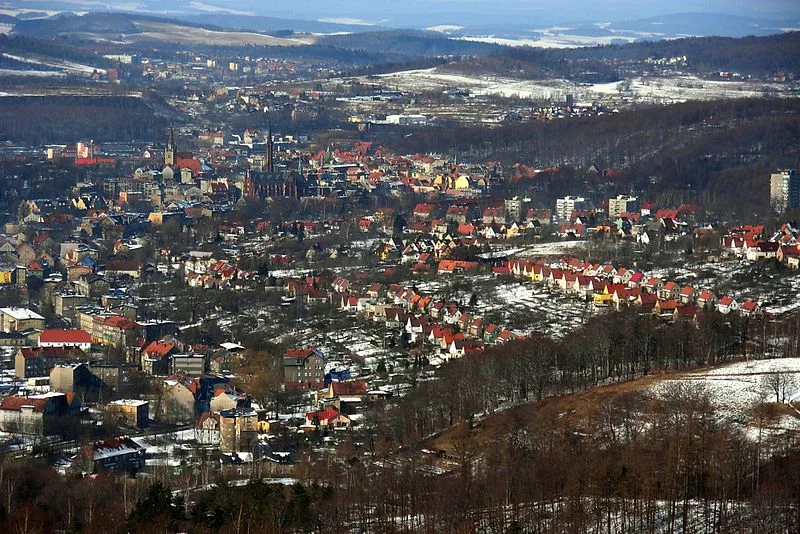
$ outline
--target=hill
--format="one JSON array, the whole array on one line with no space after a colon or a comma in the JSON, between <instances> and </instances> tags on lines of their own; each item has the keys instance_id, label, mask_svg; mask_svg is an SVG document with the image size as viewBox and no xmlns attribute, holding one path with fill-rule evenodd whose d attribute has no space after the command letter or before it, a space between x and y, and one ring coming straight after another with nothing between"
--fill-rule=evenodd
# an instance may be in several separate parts
<instances>
[{"instance_id":1,"label":"hill","mask_svg":"<svg viewBox=\"0 0 800 534\"><path fill-rule=\"evenodd\" d=\"M33 144L56 143L71 143L84 138L102 139L109 142L118 141L149 140L160 137L169 125L169 119L154 110L159 106L149 102L147 98L128 96L43 95L39 96L0 96L0 131L3 139ZM55 122L52 117L59 117Z\"/></svg>"},{"instance_id":2,"label":"hill","mask_svg":"<svg viewBox=\"0 0 800 534\"><path fill-rule=\"evenodd\" d=\"M703 37L645 41L630 43L565 49L539 48L528 46L501 48L486 57L472 58L451 63L445 71L473 75L516 77L520 79L537 79L564 78L580 82L595 83L622 79L633 70L643 71L643 64L658 59L682 58L680 72L702 75L717 74L722 71L736 72L744 76L764 77L779 72L800 72L800 31L760 37L749 36L741 38L719 37ZM651 62L645 70L658 71L658 66Z\"/></svg>"},{"instance_id":3,"label":"hill","mask_svg":"<svg viewBox=\"0 0 800 534\"><path fill-rule=\"evenodd\" d=\"M778 440L783 436L800 434L800 415L793 403L800 405L800 358L779 358L729 364L688 372L680 372L649 376L627 382L594 388L571 395L552 397L492 414L467 428L461 424L422 441L421 446L429 449L445 451L452 455L468 440L477 448L488 446L509 430L523 428L532 424L544 414L560 413L560 423L586 435L610 430L602 428L603 409L616 409L633 402L638 407L635 413L636 419L629 419L627 423L638 428L644 427L649 416L648 409L658 409L664 402L677 395L695 395L709 403L716 419L721 423L736 425L752 437L768 435Z\"/></svg>"},{"instance_id":4,"label":"hill","mask_svg":"<svg viewBox=\"0 0 800 534\"><path fill-rule=\"evenodd\" d=\"M561 196L578 190L602 195L603 183L586 183L582 170L594 165L627 171L614 177L613 188L643 190L654 196L672 190L695 194L712 193L717 200L715 204L720 209L733 209L748 213L760 210L763 215L769 216L766 178L769 168L795 167L800 149L800 101L793 99L748 99L727 101L695 102L612 113L597 117L506 125L498 128L468 127L431 128L396 137L390 141L400 153L434 152L459 155L459 159L502 161L507 164L522 163L540 168L553 167L573 167L579 172L563 174L549 184L550 195Z\"/></svg>"},{"instance_id":5,"label":"hill","mask_svg":"<svg viewBox=\"0 0 800 534\"><path fill-rule=\"evenodd\" d=\"M13 34L39 38L49 38L55 35L74 39L109 40L126 43L156 42L215 45L228 45L295 46L313 42L313 38L276 37L266 34L225 29L214 25L189 23L176 20L150 16L115 13L88 13L83 15L67 14L40 19L20 20L14 25Z\"/></svg>"}]
</instances>

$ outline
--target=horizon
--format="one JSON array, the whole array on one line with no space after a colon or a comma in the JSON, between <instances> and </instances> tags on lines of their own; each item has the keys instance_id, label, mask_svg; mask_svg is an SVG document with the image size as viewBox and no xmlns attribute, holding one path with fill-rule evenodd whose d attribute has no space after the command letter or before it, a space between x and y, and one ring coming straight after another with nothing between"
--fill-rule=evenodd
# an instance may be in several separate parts
<instances>
[{"instance_id":1,"label":"horizon","mask_svg":"<svg viewBox=\"0 0 800 534\"><path fill-rule=\"evenodd\" d=\"M162 3L146 0L135 3L120 2L99 4L91 0L21 0L17 2L0 4L0 13L40 11L49 14L56 12L125 12L179 17L184 16L208 16L212 24L214 17L233 16L262 17L366 27L419 28L448 25L469 27L504 26L511 28L533 30L560 24L593 24L634 22L656 17L676 17L689 14L734 17L767 21L780 27L782 21L795 27L800 18L800 3L790 0L765 0L755 4L745 0L710 0L699 4L688 0L680 0L667 4L654 0L607 0L600 6L589 0L544 1L508 0L428 0L408 0L400 5L389 0L344 0L334 1L312 0L286 5L267 5L249 0L232 0L224 3L217 0L178 0L165 9Z\"/></svg>"}]
</instances>

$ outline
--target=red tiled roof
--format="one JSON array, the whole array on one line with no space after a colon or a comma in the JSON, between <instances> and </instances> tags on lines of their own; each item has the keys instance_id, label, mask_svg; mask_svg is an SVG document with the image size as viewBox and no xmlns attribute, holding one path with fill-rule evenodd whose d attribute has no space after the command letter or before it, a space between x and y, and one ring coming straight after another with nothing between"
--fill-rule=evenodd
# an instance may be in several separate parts
<instances>
[{"instance_id":1,"label":"red tiled roof","mask_svg":"<svg viewBox=\"0 0 800 534\"><path fill-rule=\"evenodd\" d=\"M306 415L309 420L313 420L315 417L320 421L327 421L332 419L338 416L339 412L332 408L329 408L324 411L314 412L308 412Z\"/></svg>"},{"instance_id":2,"label":"red tiled roof","mask_svg":"<svg viewBox=\"0 0 800 534\"><path fill-rule=\"evenodd\" d=\"M78 329L68 330L46 329L40 334L39 343L63 343L68 344L91 343L91 337L86 331Z\"/></svg>"},{"instance_id":3,"label":"red tiled roof","mask_svg":"<svg viewBox=\"0 0 800 534\"><path fill-rule=\"evenodd\" d=\"M174 344L157 341L153 341L143 351L147 356L152 357L157 357L160 359L166 356L175 348Z\"/></svg>"},{"instance_id":4,"label":"red tiled roof","mask_svg":"<svg viewBox=\"0 0 800 534\"><path fill-rule=\"evenodd\" d=\"M48 398L34 398L12 395L4 398L0 403L0 410L19 411L24 406L33 406L35 412L43 412L48 401Z\"/></svg>"},{"instance_id":5,"label":"red tiled roof","mask_svg":"<svg viewBox=\"0 0 800 534\"><path fill-rule=\"evenodd\" d=\"M364 395L366 394L368 388L366 382L360 381L335 381L330 384L332 384L334 397L335 396Z\"/></svg>"},{"instance_id":6,"label":"red tiled roof","mask_svg":"<svg viewBox=\"0 0 800 534\"><path fill-rule=\"evenodd\" d=\"M285 357L294 358L304 358L309 356L313 354L316 349L314 348L309 348L305 349L288 349L285 353Z\"/></svg>"}]
</instances>

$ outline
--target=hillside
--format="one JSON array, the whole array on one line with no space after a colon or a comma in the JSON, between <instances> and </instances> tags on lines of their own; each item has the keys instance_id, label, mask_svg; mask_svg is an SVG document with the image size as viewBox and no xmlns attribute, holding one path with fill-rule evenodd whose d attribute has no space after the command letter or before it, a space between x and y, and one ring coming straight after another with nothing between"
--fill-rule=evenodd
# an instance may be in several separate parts
<instances>
[{"instance_id":1,"label":"hillside","mask_svg":"<svg viewBox=\"0 0 800 534\"><path fill-rule=\"evenodd\" d=\"M458 154L460 158L501 161L510 165L518 162L537 167L572 167L579 170L572 176L561 176L549 185L552 195L568 194L577 190L599 194L602 183L586 183L582 171L593 165L628 171L614 178L614 188L640 187L654 195L670 189L714 193L719 208L768 209L766 177L768 168L793 167L800 152L800 102L795 99L749 99L728 101L695 102L608 114L600 117L514 124L488 130L480 127L464 127L432 128L389 141L402 153L433 151L445 154Z\"/></svg>"},{"instance_id":2,"label":"hillside","mask_svg":"<svg viewBox=\"0 0 800 534\"><path fill-rule=\"evenodd\" d=\"M150 104L147 99L133 96L51 96L0 96L0 130L3 139L34 144L55 143L68 143L87 138L102 139L109 142L116 141L149 140L160 137L169 125L169 119L154 111L155 105ZM59 121L52 121L53 117L58 117Z\"/></svg>"},{"instance_id":3,"label":"hillside","mask_svg":"<svg viewBox=\"0 0 800 534\"><path fill-rule=\"evenodd\" d=\"M41 38L48 38L55 35L75 40L113 41L130 45L152 43L175 44L223 47L258 46L267 47L291 47L318 43L321 49L341 50L343 53L365 51L371 56L382 53L386 58L377 57L376 61L408 59L434 56L488 54L502 49L496 45L451 39L437 32L413 31L372 31L353 34L327 35L319 36L280 28L274 18L252 24L245 18L228 19L212 17L211 21L232 22L233 27L223 27L202 22L162 18L150 16L113 13L90 13L85 15L62 15L42 19L16 20L13 35Z\"/></svg>"},{"instance_id":4,"label":"hillside","mask_svg":"<svg viewBox=\"0 0 800 534\"><path fill-rule=\"evenodd\" d=\"M459 425L421 442L421 446L428 449L444 451L452 455L467 442L474 447L487 447L512 429L516 430L535 424L542 416L559 414L559 425L565 425L591 439L602 439L610 433L642 432L654 414L650 411L663 408L663 404L680 396L687 397L695 395L707 403L718 424L733 424L752 439L765 438L780 440L787 434L793 436L800 434L800 413L794 405L800 406L800 358L780 358L730 364L689 372L679 372L649 376L627 382L594 388L571 395L548 398L489 415L467 429L465 425ZM626 405L638 407L632 413L635 417L627 421L628 428L603 428L604 410L614 410ZM780 401L776 402L776 384Z\"/></svg>"},{"instance_id":5,"label":"hillside","mask_svg":"<svg viewBox=\"0 0 800 534\"><path fill-rule=\"evenodd\" d=\"M783 34L757 37L751 36L741 38L719 37L703 37L645 41L623 44L564 49L553 49L530 47L506 47L487 57L458 61L448 66L446 72L480 75L508 76L525 79L567 78L573 80L594 83L624 78L634 64L642 63L650 59L687 57L680 71L701 75L716 74L722 71L727 71L759 77L768 76L776 72L800 72L800 32L795 31Z\"/></svg>"},{"instance_id":6,"label":"hillside","mask_svg":"<svg viewBox=\"0 0 800 534\"><path fill-rule=\"evenodd\" d=\"M192 44L239 46L243 45L272 46L293 46L306 44L313 42L313 38L284 38L260 33L229 30L213 25L182 22L175 20L149 16L112 13L90 13L83 15L66 14L41 19L21 20L15 24L12 34L40 38L48 38L54 35L76 39L85 39L101 41L111 40L124 43L157 42Z\"/></svg>"}]
</instances>

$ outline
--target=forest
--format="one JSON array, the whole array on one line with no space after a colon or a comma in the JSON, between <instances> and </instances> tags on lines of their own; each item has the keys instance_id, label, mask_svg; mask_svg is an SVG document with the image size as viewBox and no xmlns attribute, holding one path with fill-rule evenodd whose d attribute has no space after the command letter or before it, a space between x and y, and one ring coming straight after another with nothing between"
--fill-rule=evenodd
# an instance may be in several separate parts
<instances>
[{"instance_id":1,"label":"forest","mask_svg":"<svg viewBox=\"0 0 800 534\"><path fill-rule=\"evenodd\" d=\"M527 62L547 64L562 61L594 60L621 63L633 61L643 61L649 58L669 58L686 56L690 70L696 73L731 71L758 76L769 75L777 71L800 72L800 32L789 32L784 34L761 37L730 38L726 37L699 37L669 40L645 41L621 45L612 45L565 50L547 49L537 49L526 47L509 48L503 51L503 56Z\"/></svg>"},{"instance_id":2,"label":"forest","mask_svg":"<svg viewBox=\"0 0 800 534\"><path fill-rule=\"evenodd\" d=\"M169 125L168 120L154 112L145 99L125 96L0 96L0 137L30 144L69 143L85 138L102 139L107 142L118 141L151 140L160 137Z\"/></svg>"},{"instance_id":3,"label":"forest","mask_svg":"<svg viewBox=\"0 0 800 534\"><path fill-rule=\"evenodd\" d=\"M614 81L622 77L623 71L648 59L687 57L685 71L701 75L716 74L722 71L728 71L760 78L779 72L800 72L800 32L789 32L784 34L761 37L730 38L724 37L697 37L567 49L522 47L504 47L500 50L456 61L447 66L446 70L474 75L484 75L511 76L524 79L544 79L558 77L589 83L600 83Z\"/></svg>"}]
</instances>

